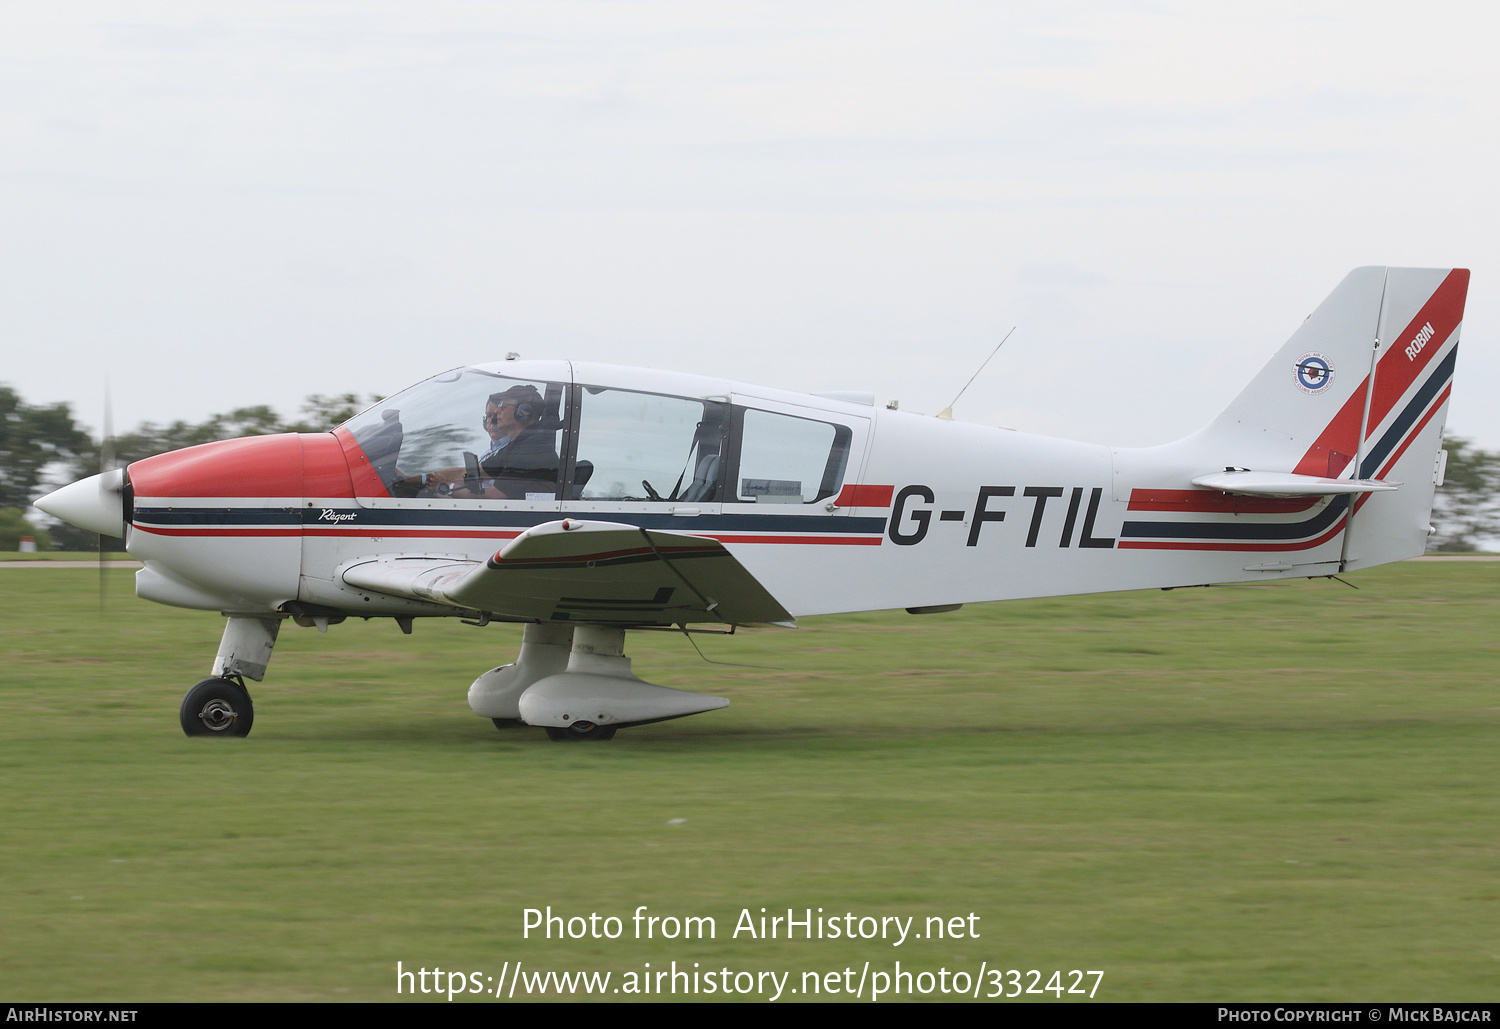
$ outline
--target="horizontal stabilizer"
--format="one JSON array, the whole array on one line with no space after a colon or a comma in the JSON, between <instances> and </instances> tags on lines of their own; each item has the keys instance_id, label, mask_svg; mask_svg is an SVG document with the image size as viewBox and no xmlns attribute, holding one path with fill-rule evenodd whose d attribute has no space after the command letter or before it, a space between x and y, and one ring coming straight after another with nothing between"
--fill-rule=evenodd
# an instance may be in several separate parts
<instances>
[{"instance_id":1,"label":"horizontal stabilizer","mask_svg":"<svg viewBox=\"0 0 1500 1029\"><path fill-rule=\"evenodd\" d=\"M1196 477L1191 480L1194 486L1235 494L1276 497L1308 497L1393 491L1401 484L1374 479L1341 479L1293 473L1240 470L1218 472Z\"/></svg>"},{"instance_id":2,"label":"horizontal stabilizer","mask_svg":"<svg viewBox=\"0 0 1500 1029\"><path fill-rule=\"evenodd\" d=\"M612 625L667 625L691 622L734 624L789 624L793 617L717 540L618 523L566 519L536 526L517 537L486 563L430 558L382 558L361 562L343 570L343 581L354 587L518 619Z\"/></svg>"}]
</instances>

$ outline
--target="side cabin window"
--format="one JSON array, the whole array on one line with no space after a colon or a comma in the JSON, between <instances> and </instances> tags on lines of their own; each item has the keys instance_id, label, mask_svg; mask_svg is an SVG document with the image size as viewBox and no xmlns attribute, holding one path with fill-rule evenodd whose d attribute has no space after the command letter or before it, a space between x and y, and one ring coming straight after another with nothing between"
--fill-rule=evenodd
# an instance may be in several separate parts
<instances>
[{"instance_id":1,"label":"side cabin window","mask_svg":"<svg viewBox=\"0 0 1500 1029\"><path fill-rule=\"evenodd\" d=\"M516 379L472 368L463 368L437 376L392 397L345 423L391 496L547 500L558 498L565 383Z\"/></svg>"},{"instance_id":2,"label":"side cabin window","mask_svg":"<svg viewBox=\"0 0 1500 1029\"><path fill-rule=\"evenodd\" d=\"M809 504L838 494L847 468L852 433L848 427L819 420L739 407L739 449L735 500L763 504Z\"/></svg>"},{"instance_id":3,"label":"side cabin window","mask_svg":"<svg viewBox=\"0 0 1500 1029\"><path fill-rule=\"evenodd\" d=\"M569 498L581 500L702 503L719 502L720 467L729 407L717 402L596 386L583 386L579 393L578 442Z\"/></svg>"}]
</instances>

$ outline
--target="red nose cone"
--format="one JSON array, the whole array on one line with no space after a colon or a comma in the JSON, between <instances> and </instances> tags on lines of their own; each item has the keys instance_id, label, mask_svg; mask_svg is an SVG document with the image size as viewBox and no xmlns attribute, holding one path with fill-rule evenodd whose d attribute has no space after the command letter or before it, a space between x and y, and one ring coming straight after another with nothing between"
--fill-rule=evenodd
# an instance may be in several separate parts
<instances>
[{"instance_id":1,"label":"red nose cone","mask_svg":"<svg viewBox=\"0 0 1500 1029\"><path fill-rule=\"evenodd\" d=\"M211 497L240 498L301 498L305 496L351 496L347 468L337 441L331 434L277 434L214 442L148 458L129 465L128 474L136 498Z\"/></svg>"}]
</instances>

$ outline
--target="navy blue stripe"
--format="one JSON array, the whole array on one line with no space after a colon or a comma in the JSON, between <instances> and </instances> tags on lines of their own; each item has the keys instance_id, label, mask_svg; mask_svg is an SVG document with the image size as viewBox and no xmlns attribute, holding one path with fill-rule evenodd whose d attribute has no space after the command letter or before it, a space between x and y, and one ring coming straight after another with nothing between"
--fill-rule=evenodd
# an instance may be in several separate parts
<instances>
[{"instance_id":1,"label":"navy blue stripe","mask_svg":"<svg viewBox=\"0 0 1500 1029\"><path fill-rule=\"evenodd\" d=\"M1433 398L1438 395L1452 377L1455 371L1457 346L1449 354L1437 367L1410 403L1402 411L1390 428L1375 445L1365 459L1360 470L1360 478L1366 478L1373 476L1392 451L1396 448L1411 426L1417 422Z\"/></svg>"},{"instance_id":2,"label":"navy blue stripe","mask_svg":"<svg viewBox=\"0 0 1500 1029\"><path fill-rule=\"evenodd\" d=\"M167 525L220 526L230 525L301 525L304 519L296 508L151 508L135 507L132 516L134 522Z\"/></svg>"},{"instance_id":3,"label":"navy blue stripe","mask_svg":"<svg viewBox=\"0 0 1500 1029\"><path fill-rule=\"evenodd\" d=\"M695 535L710 531L760 531L827 534L884 534L886 518L806 515L735 514L682 517L669 514L603 511L536 511L532 512L368 509L360 508L164 508L136 507L133 519L139 523L176 526L235 526L298 525L327 527L337 525L359 528L405 527L430 528L465 527L527 528L566 517L616 522ZM338 519L324 517L324 510L333 510Z\"/></svg>"},{"instance_id":4,"label":"navy blue stripe","mask_svg":"<svg viewBox=\"0 0 1500 1029\"><path fill-rule=\"evenodd\" d=\"M1241 514L1235 522L1171 522L1127 521L1122 526L1120 538L1256 540L1292 540L1314 536L1329 528L1348 507L1349 494L1335 497L1323 510L1300 522L1266 523L1245 523ZM1456 346L1439 365L1388 429L1377 441L1361 464L1360 477L1367 478L1374 475L1435 398L1452 378L1456 363Z\"/></svg>"},{"instance_id":5,"label":"navy blue stripe","mask_svg":"<svg viewBox=\"0 0 1500 1029\"><path fill-rule=\"evenodd\" d=\"M1121 538L1206 539L1245 540L1293 540L1316 535L1332 525L1348 506L1348 495L1339 495L1313 517L1298 522L1266 523L1252 524L1212 522L1195 523L1187 522L1127 522L1121 527Z\"/></svg>"}]
</instances>

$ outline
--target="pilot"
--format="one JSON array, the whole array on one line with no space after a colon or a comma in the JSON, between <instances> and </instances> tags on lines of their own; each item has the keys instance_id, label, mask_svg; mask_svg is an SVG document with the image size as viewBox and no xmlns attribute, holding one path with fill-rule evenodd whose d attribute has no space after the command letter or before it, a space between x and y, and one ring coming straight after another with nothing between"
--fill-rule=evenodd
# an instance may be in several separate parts
<instances>
[{"instance_id":1,"label":"pilot","mask_svg":"<svg viewBox=\"0 0 1500 1029\"><path fill-rule=\"evenodd\" d=\"M486 404L485 427L492 440L491 447L479 460L488 484L489 478L527 481L533 486L552 492L555 488L560 459L554 445L554 433L541 427L546 406L541 394L532 385L517 385L503 392L490 395Z\"/></svg>"},{"instance_id":2,"label":"pilot","mask_svg":"<svg viewBox=\"0 0 1500 1029\"><path fill-rule=\"evenodd\" d=\"M542 428L546 405L541 393L533 386L522 383L487 398L483 423L492 443L489 448L478 460L483 477L479 486L484 496L497 499L526 499L528 493L544 492L554 496L560 460L554 444L554 432ZM445 493L461 485L466 474L463 468L450 468L407 478L406 483L428 493Z\"/></svg>"}]
</instances>

